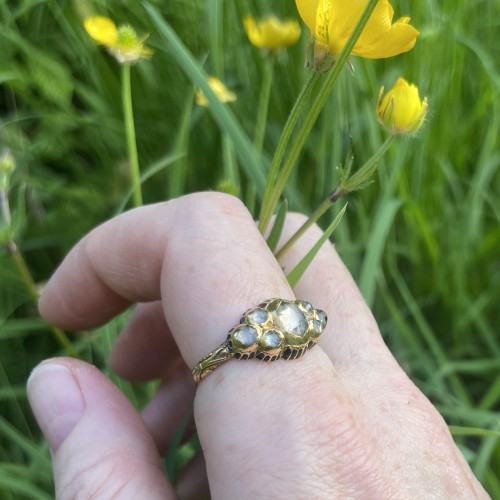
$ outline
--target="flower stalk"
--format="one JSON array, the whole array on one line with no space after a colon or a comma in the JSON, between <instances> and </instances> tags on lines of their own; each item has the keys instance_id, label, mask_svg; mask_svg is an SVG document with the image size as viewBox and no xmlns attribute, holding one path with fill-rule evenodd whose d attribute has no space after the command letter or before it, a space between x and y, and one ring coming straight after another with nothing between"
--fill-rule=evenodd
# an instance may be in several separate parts
<instances>
[{"instance_id":1,"label":"flower stalk","mask_svg":"<svg viewBox=\"0 0 500 500\"><path fill-rule=\"evenodd\" d=\"M122 71L122 101L127 148L130 177L133 190L133 203L135 207L140 207L143 203L137 147L132 101L131 84L130 63L124 63L121 65Z\"/></svg>"},{"instance_id":2,"label":"flower stalk","mask_svg":"<svg viewBox=\"0 0 500 500\"><path fill-rule=\"evenodd\" d=\"M255 151L259 155L262 153L264 142L270 98L274 73L274 69L275 57L266 57L263 62L263 69L262 82L259 97L253 143ZM257 190L253 183L249 183L245 197L245 202L250 213L254 213L256 204Z\"/></svg>"},{"instance_id":3,"label":"flower stalk","mask_svg":"<svg viewBox=\"0 0 500 500\"><path fill-rule=\"evenodd\" d=\"M269 104L273 78L274 68L274 58L264 58L263 65L264 63L263 69L262 82L260 91L259 100L254 137L254 148L259 155L262 152L265 134Z\"/></svg>"},{"instance_id":4,"label":"flower stalk","mask_svg":"<svg viewBox=\"0 0 500 500\"><path fill-rule=\"evenodd\" d=\"M133 27L127 24L118 26L111 19L104 16L93 16L85 19L84 24L85 29L91 38L100 45L106 48L109 53L115 57L122 67L122 103L131 183L133 192L133 203L136 208L143 204L138 156L132 102L130 66L145 58L150 58L154 52L144 44L149 35L138 36Z\"/></svg>"},{"instance_id":5,"label":"flower stalk","mask_svg":"<svg viewBox=\"0 0 500 500\"><path fill-rule=\"evenodd\" d=\"M284 152L303 107L308 96L320 73L315 71L300 94L282 133L269 175L259 221L259 229L263 234L268 226L284 188L288 178L316 120L324 106L338 77L346 64L351 53L356 43L375 8L378 0L369 0L359 20L335 62L334 66L316 95L302 124L296 135L296 139L293 144L281 170L279 169ZM297 116L293 117L293 123L290 119L295 110ZM308 92L303 91L307 88Z\"/></svg>"},{"instance_id":6,"label":"flower stalk","mask_svg":"<svg viewBox=\"0 0 500 500\"><path fill-rule=\"evenodd\" d=\"M273 204L273 194L275 190L275 182L289 141L306 102L320 76L320 72L312 72L303 87L290 113L279 140L271 165L261 208L259 219L259 229L261 233L264 233L275 210L276 203Z\"/></svg>"}]
</instances>

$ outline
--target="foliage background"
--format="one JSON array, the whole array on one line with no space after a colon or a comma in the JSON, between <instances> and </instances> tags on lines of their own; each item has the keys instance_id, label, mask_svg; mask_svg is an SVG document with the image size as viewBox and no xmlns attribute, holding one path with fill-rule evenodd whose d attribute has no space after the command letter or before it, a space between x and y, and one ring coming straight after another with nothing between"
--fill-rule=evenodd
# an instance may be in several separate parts
<instances>
[{"instance_id":1,"label":"foliage background","mask_svg":"<svg viewBox=\"0 0 500 500\"><path fill-rule=\"evenodd\" d=\"M355 167L363 164L385 137L373 116L379 85L391 86L400 75L417 84L430 103L428 122L415 140L401 139L382 160L377 177L368 189L350 196L348 212L333 236L338 250L355 277L380 324L385 340L406 371L445 416L472 468L494 498L500 498L500 444L500 339L498 334L500 287L500 179L497 173L500 162L500 50L498 45L500 5L497 1L434 0L416 1L393 1L397 15L409 15L421 34L414 51L393 59L373 61L353 58L354 74L345 69L309 139L287 193L291 209L309 212L337 185L336 167L353 155ZM148 43L156 50L153 58L132 67L132 85L141 171L157 172L143 184L147 204L199 190L225 189L240 195L252 209L251 187L255 179L240 168L246 160L207 110L193 105L194 86L177 62L178 52L163 39L145 6L154 6L208 73L218 75L239 97L230 107L250 142L254 136L256 108L264 66L263 56L246 40L241 21L244 14L263 15L272 12L299 19L293 1L235 0L95 1L92 5L70 0L0 0L0 149L9 148L17 162L9 193L16 239L37 284L47 279L70 247L92 227L123 209L129 185L120 96L120 69L116 61L93 43L83 30L81 17L87 7L151 35ZM0 498L51 498L50 457L29 410L24 385L30 370L42 359L63 353L42 321L6 249L0 247ZM287 116L309 71L302 66L307 39L305 29L300 44L288 51L275 66L263 155L269 161ZM70 337L81 356L106 370L105 358L124 318L120 318L99 330ZM139 408L155 385L132 386L114 378ZM322 223L325 227L340 207L335 207Z\"/></svg>"}]
</instances>

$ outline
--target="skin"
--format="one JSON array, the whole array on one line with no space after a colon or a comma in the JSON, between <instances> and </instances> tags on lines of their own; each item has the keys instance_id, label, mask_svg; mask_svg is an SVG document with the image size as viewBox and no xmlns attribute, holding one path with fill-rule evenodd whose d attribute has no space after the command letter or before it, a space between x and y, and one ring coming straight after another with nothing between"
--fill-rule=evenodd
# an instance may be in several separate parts
<instances>
[{"instance_id":1,"label":"skin","mask_svg":"<svg viewBox=\"0 0 500 500\"><path fill-rule=\"evenodd\" d=\"M40 301L41 315L56 326L76 330L100 325L135 302L140 304L113 348L109 362L117 374L132 381L162 378L161 388L140 415L117 388L99 370L79 360L59 358L44 361L33 371L28 384L29 401L52 450L57 498L140 498L202 498L210 493L215 499L276 498L371 498L488 498L455 445L441 416L404 373L382 341L378 327L346 268L329 242L325 245L292 292L284 275L321 235L318 227L312 228L278 264L244 206L233 197L216 193L200 193L127 212L95 229L74 247L48 283ZM189 371L199 360L223 342L228 331L245 310L270 297L306 299L329 314L329 323L318 344L299 360L270 362L230 360L203 380L195 391ZM160 456L194 399L194 415L203 451L191 464L174 488L162 474ZM292 214L287 219L284 238L305 220L302 215Z\"/></svg>"}]
</instances>

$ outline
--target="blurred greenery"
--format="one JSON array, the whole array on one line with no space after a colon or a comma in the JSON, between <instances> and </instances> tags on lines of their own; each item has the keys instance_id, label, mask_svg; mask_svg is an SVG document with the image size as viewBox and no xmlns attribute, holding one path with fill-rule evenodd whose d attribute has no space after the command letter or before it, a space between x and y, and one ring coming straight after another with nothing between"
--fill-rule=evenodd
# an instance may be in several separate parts
<instances>
[{"instance_id":1,"label":"blurred greenery","mask_svg":"<svg viewBox=\"0 0 500 500\"><path fill-rule=\"evenodd\" d=\"M400 363L453 427L458 445L491 496L500 499L500 415L500 339L498 335L500 290L500 93L499 2L454 0L394 1L396 16L409 14L421 33L414 51L388 60L352 60L354 72L346 68L310 136L287 191L289 209L310 212L337 186L337 167L352 158L356 169L381 145L386 135L375 120L374 109L380 85L391 87L399 75L416 84L431 104L426 124L415 139L400 138L380 163L378 174L368 189L348 196L349 208L333 236L337 249L352 272L380 324L385 340ZM9 148L17 163L9 192L13 234L37 285L45 282L71 246L91 228L124 209L130 196L120 91L120 68L116 61L90 39L83 29L82 16L92 12L110 16L118 23L131 23L139 33L151 33L148 42L156 54L132 67L132 91L145 203L152 203L199 190L223 189L239 194L256 215L262 193L260 184L289 112L309 72L303 65L308 33L275 63L262 155L253 146L261 82L268 64L262 54L248 43L240 20L245 14L264 15L271 9L265 0L182 0L106 1L0 0L0 149ZM42 359L63 353L42 320L4 244L0 250L0 498L51 498L50 455L28 408L24 386L31 369ZM104 369L107 352L126 318L122 317L95 331L70 337L79 355ZM194 88L203 72L220 77L239 97L229 106L202 108L193 105ZM155 387L131 385L112 377L137 406L142 406ZM299 19L293 1L272 1L272 12ZM326 228L344 205L339 203L320 223ZM12 233L0 225L0 239Z\"/></svg>"}]
</instances>

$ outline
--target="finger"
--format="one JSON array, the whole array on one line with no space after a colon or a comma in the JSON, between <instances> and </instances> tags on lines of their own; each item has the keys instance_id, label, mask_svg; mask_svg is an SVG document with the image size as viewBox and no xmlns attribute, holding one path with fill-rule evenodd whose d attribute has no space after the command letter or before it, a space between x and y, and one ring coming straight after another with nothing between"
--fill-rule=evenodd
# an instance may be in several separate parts
<instances>
[{"instance_id":1,"label":"finger","mask_svg":"<svg viewBox=\"0 0 500 500\"><path fill-rule=\"evenodd\" d=\"M183 471L175 486L178 497L183 500L206 500L210 499L209 485L206 470L206 465L204 457L202 453L198 453Z\"/></svg>"},{"instance_id":2,"label":"finger","mask_svg":"<svg viewBox=\"0 0 500 500\"><path fill-rule=\"evenodd\" d=\"M160 278L165 242L169 233L169 227L175 216L176 202L168 202L130 211L103 224L91 232L75 246L49 281L42 293L39 303L40 312L48 321L66 329L86 329L102 324L134 302L148 302L160 299Z\"/></svg>"},{"instance_id":3,"label":"finger","mask_svg":"<svg viewBox=\"0 0 500 500\"><path fill-rule=\"evenodd\" d=\"M331 243L327 241L323 245L293 290L298 298L306 298L318 307L329 312L329 322L320 340L320 344L332 360L338 371L362 370L365 374L367 366L385 370L388 364L394 365L393 358L384 343L375 320L351 275ZM302 259L323 234L322 230L315 224L296 242L280 261L286 275ZM282 244L288 240L307 219L302 214L290 213L287 217L281 239Z\"/></svg>"},{"instance_id":4,"label":"finger","mask_svg":"<svg viewBox=\"0 0 500 500\"><path fill-rule=\"evenodd\" d=\"M51 447L57 498L113 498L119 494L122 499L147 492L147 498L175 498L172 488L165 479L157 450L140 417L120 391L100 372L92 366L78 360L61 358L47 361L35 368L28 382L28 396L37 420Z\"/></svg>"},{"instance_id":5,"label":"finger","mask_svg":"<svg viewBox=\"0 0 500 500\"><path fill-rule=\"evenodd\" d=\"M186 418L191 419L195 389L192 379L191 372L186 366L183 360L178 360L174 365L170 367L164 379L160 385L155 395L141 413L143 419L149 432L153 438L161 455L165 453L174 434ZM187 426L186 433L191 433L193 424Z\"/></svg>"},{"instance_id":6,"label":"finger","mask_svg":"<svg viewBox=\"0 0 500 500\"><path fill-rule=\"evenodd\" d=\"M109 362L114 372L123 378L133 381L145 381L160 378L164 375L166 368L180 356L179 351L166 322L161 303L160 301L138 304L128 323L118 337L110 354Z\"/></svg>"}]
</instances>

